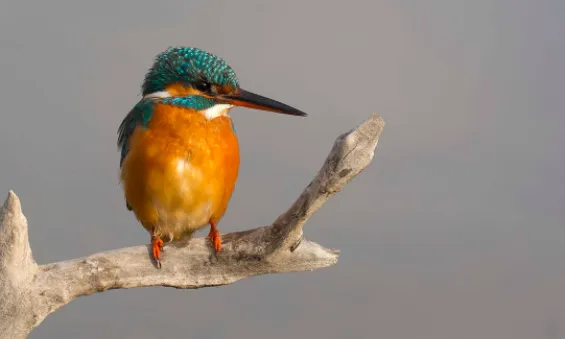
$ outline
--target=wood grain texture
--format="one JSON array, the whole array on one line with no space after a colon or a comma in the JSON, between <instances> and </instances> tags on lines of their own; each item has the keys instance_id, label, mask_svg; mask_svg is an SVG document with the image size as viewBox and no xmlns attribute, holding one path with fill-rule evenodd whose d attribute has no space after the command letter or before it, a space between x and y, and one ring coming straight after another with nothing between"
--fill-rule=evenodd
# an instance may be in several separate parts
<instances>
[{"instance_id":1,"label":"wood grain texture","mask_svg":"<svg viewBox=\"0 0 565 339\"><path fill-rule=\"evenodd\" d=\"M230 284L245 278L262 274L303 271L309 271L334 265L338 261L339 251L325 248L304 238L302 228L306 221L334 194L340 191L345 185L370 164L380 135L384 126L384 120L377 115L373 115L357 128L338 137L322 168L289 210L281 215L272 225L224 235L224 248L215 256L207 238L198 238L185 242L173 243L166 247L163 256L167 264L159 271L150 260L149 246L139 246L98 253L86 257L38 266L33 259L28 239L28 225L17 196L11 190L0 212L0 339L23 339L51 313L78 297L102 292L110 289L131 288L151 286L166 286L191 289Z\"/></svg>"}]
</instances>

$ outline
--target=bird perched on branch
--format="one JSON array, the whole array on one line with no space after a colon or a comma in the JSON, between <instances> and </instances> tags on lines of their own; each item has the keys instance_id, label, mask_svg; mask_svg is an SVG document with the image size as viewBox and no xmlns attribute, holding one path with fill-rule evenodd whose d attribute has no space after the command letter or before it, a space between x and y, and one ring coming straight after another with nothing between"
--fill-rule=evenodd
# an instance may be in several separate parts
<instances>
[{"instance_id":1,"label":"bird perched on branch","mask_svg":"<svg viewBox=\"0 0 565 339\"><path fill-rule=\"evenodd\" d=\"M118 129L118 146L121 150L121 177L127 208L133 211L139 221L151 235L152 255L160 269L161 265L160 256L164 242L190 237L197 229L210 225L209 237L215 252L221 250L221 237L217 225L225 212L237 179L240 159L238 142L229 113L234 105L297 116L307 116L303 112L284 104L244 90L240 86L235 73L227 63L217 56L197 48L173 47L159 54L146 75L142 87L142 98L125 117Z\"/></svg>"}]
</instances>

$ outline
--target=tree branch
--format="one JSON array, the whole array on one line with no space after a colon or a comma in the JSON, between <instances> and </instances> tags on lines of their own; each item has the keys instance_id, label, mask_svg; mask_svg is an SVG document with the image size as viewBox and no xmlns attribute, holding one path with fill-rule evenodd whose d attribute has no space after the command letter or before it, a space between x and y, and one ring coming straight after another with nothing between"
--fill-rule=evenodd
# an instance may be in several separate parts
<instances>
[{"instance_id":1,"label":"tree branch","mask_svg":"<svg viewBox=\"0 0 565 339\"><path fill-rule=\"evenodd\" d=\"M283 214L274 222L273 227L278 235L278 244L282 249L290 247L299 242L302 235L302 227L311 216L333 195L339 192L351 180L368 166L374 157L374 151L377 145L379 137L385 125L384 120L379 116L375 114L355 129L338 136L323 166L315 177L288 211Z\"/></svg>"},{"instance_id":2,"label":"tree branch","mask_svg":"<svg viewBox=\"0 0 565 339\"><path fill-rule=\"evenodd\" d=\"M241 279L262 274L312 270L327 267L337 263L339 251L327 249L313 242L303 239L302 228L306 221L334 194L338 192L352 179L370 164L385 121L377 115L373 115L356 128L338 137L322 168L293 205L270 226L223 235L223 250L215 256L207 238L198 238L166 244L162 257L166 262L162 269L156 269L151 259L149 246L138 246L94 254L87 257L38 266L33 259L28 240L27 220L22 213L19 198L11 190L0 212L0 339L11 338L23 338L48 315L78 297L101 292L111 289L153 286L168 286L178 288L197 288L230 284Z\"/></svg>"}]
</instances>

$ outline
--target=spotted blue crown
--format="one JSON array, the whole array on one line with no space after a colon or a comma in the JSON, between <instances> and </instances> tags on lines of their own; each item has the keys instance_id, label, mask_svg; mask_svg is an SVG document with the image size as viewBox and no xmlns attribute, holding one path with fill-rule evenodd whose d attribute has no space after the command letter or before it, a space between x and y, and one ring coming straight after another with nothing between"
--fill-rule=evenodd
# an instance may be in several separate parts
<instances>
[{"instance_id":1,"label":"spotted blue crown","mask_svg":"<svg viewBox=\"0 0 565 339\"><path fill-rule=\"evenodd\" d=\"M165 90L168 85L180 82L189 85L202 81L221 86L231 85L234 89L239 87L239 81L234 71L224 60L217 56L208 52L192 47L170 47L165 51L157 55L153 64L146 76L142 88L142 94L144 95Z\"/></svg>"}]
</instances>

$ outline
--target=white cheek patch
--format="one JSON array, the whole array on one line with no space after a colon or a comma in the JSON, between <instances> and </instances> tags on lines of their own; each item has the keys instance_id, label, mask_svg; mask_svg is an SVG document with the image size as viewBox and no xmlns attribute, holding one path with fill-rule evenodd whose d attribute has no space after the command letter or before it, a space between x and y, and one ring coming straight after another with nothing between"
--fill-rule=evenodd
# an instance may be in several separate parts
<instances>
[{"instance_id":1,"label":"white cheek patch","mask_svg":"<svg viewBox=\"0 0 565 339\"><path fill-rule=\"evenodd\" d=\"M205 110L199 112L201 113L209 120L222 116L228 116L229 110L235 106L228 104L217 104Z\"/></svg>"},{"instance_id":2,"label":"white cheek patch","mask_svg":"<svg viewBox=\"0 0 565 339\"><path fill-rule=\"evenodd\" d=\"M158 92L150 93L144 96L143 99L151 99L166 98L171 97L171 94L167 91L160 91Z\"/></svg>"}]
</instances>

